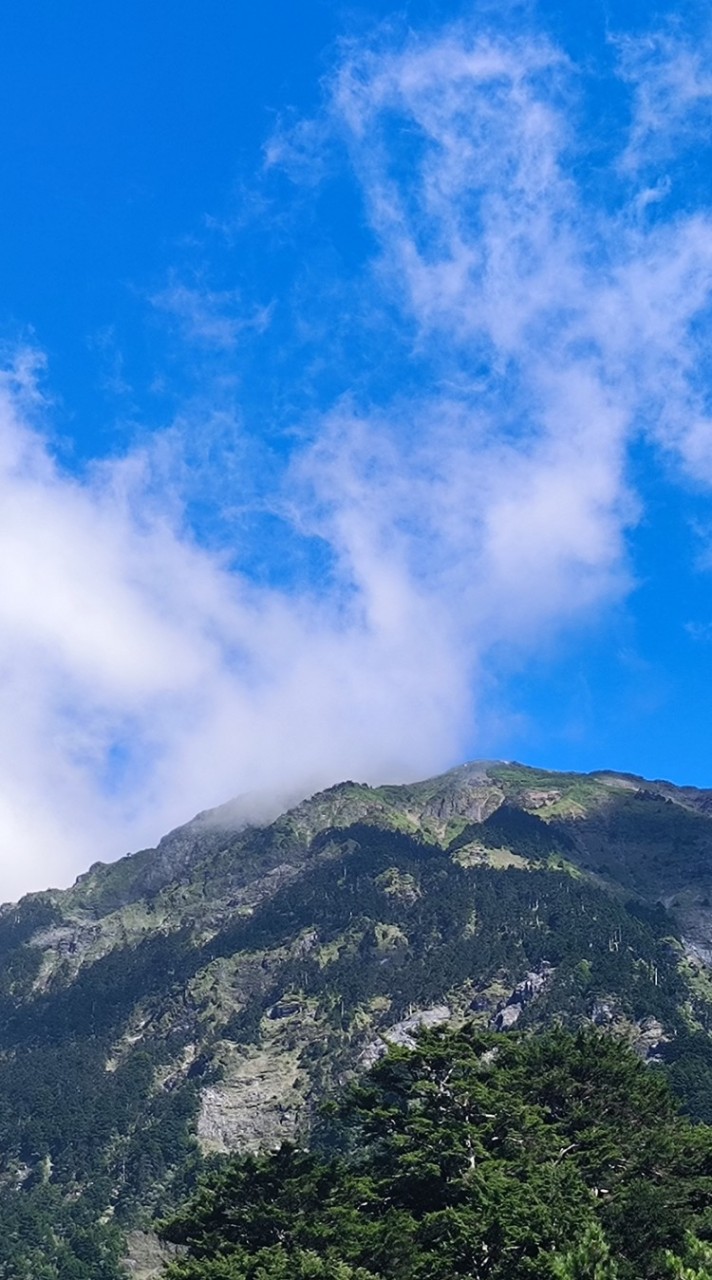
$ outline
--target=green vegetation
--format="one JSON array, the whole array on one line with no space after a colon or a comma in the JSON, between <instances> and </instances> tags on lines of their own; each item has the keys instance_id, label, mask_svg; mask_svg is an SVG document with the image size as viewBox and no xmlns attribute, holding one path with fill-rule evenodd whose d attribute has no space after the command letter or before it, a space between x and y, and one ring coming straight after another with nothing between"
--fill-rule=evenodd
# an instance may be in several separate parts
<instances>
[{"instance_id":1,"label":"green vegetation","mask_svg":"<svg viewBox=\"0 0 712 1280\"><path fill-rule=\"evenodd\" d=\"M209 1130L199 1129L206 1151L289 1136L305 1142L320 1102L429 1012L487 1034L496 1025L534 1033L555 1024L575 1031L594 1024L637 1049L672 1085L688 1116L712 1124L712 987L705 964L682 941L687 927L710 931L712 820L693 794L627 780L548 774L518 766L474 765L411 786L371 788L348 782L320 794L266 827L236 831L201 818L149 850L107 868L98 863L70 891L34 895L0 911L0 1280L115 1280L121 1233L171 1211L202 1165L195 1132L210 1095ZM596 1223L589 1224L604 1276L611 1233L596 1245Z\"/></svg>"},{"instance_id":2,"label":"green vegetation","mask_svg":"<svg viewBox=\"0 0 712 1280\"><path fill-rule=\"evenodd\" d=\"M326 1112L310 1153L287 1145L271 1156L234 1158L206 1178L188 1205L164 1227L166 1237L188 1251L168 1267L165 1280L454 1280L457 1276L508 1280L639 1280L643 1277L708 1276L712 1227L712 1130L681 1120L663 1077L620 1044L592 1033L551 1032L525 1039L479 1034L468 1028L456 1033L424 1033L415 1052L395 1048Z\"/></svg>"},{"instance_id":3,"label":"green vegetation","mask_svg":"<svg viewBox=\"0 0 712 1280\"><path fill-rule=\"evenodd\" d=\"M325 967L316 953L286 954L264 989L256 991L230 1028L245 1037L258 1036L261 1017L285 989L321 1000L324 1017L345 1031L354 1012L377 996L388 996L390 1022L405 1016L412 1007L427 1007L468 983L486 987L500 974L508 975L511 984L546 960L556 971L545 996L524 1015L529 1022L558 1015L573 1019L591 1016L596 1000L614 991L620 1012L633 1019L654 1015L669 1023L680 1023L679 1007L688 997L676 950L659 935L669 933L671 923L664 912L660 930L589 881L577 882L565 873L544 869L497 871L485 865L462 869L438 848L397 833L354 825L340 834L342 857L320 862L255 910L254 914L229 927L210 944L211 952L271 951L308 930L317 930L322 945L341 937L339 954ZM385 959L379 944L379 926L397 926L407 943ZM387 876L395 865L411 886L409 895L392 894ZM579 965L583 958L589 965L584 979ZM469 927L476 912L477 929Z\"/></svg>"},{"instance_id":4,"label":"green vegetation","mask_svg":"<svg viewBox=\"0 0 712 1280\"><path fill-rule=\"evenodd\" d=\"M48 1183L46 1168L32 1174L20 1187L3 1189L3 1230L0 1234L0 1275L10 1280L116 1280L124 1274L119 1267L123 1247L121 1231L100 1219L107 1188L100 1184L73 1204L69 1204L59 1188Z\"/></svg>"},{"instance_id":5,"label":"green vegetation","mask_svg":"<svg viewBox=\"0 0 712 1280\"><path fill-rule=\"evenodd\" d=\"M196 1083L185 1079L171 1092L155 1089L155 1070L173 1055L184 1038L178 1029L131 1052L111 1071L107 1069L110 1047L123 1025L139 991L148 996L185 970L185 937L155 938L139 947L114 952L83 971L71 986L49 990L32 1001L4 1000L0 1004L5 1052L0 1061L0 1274L3 1280L116 1280L122 1239L120 1227L142 1209L169 1202L184 1186L196 1153L190 1129L197 1107Z\"/></svg>"},{"instance_id":6,"label":"green vegetation","mask_svg":"<svg viewBox=\"0 0 712 1280\"><path fill-rule=\"evenodd\" d=\"M574 847L571 837L564 831L556 828L535 815L508 803L504 802L481 823L469 823L448 845L449 852L455 852L474 839L485 848L494 850L504 848L515 851L519 856L536 861L546 860L552 856L568 854Z\"/></svg>"}]
</instances>

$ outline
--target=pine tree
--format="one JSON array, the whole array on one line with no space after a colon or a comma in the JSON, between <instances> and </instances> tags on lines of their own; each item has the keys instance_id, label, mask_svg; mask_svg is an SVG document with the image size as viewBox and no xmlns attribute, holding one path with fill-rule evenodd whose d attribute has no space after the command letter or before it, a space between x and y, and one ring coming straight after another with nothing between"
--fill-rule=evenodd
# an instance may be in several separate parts
<instances>
[{"instance_id":1,"label":"pine tree","mask_svg":"<svg viewBox=\"0 0 712 1280\"><path fill-rule=\"evenodd\" d=\"M580 1242L574 1249L561 1256L554 1256L551 1263L552 1276L557 1280L617 1280L620 1274L618 1266L611 1257L610 1248L598 1223L594 1222L588 1225Z\"/></svg>"}]
</instances>

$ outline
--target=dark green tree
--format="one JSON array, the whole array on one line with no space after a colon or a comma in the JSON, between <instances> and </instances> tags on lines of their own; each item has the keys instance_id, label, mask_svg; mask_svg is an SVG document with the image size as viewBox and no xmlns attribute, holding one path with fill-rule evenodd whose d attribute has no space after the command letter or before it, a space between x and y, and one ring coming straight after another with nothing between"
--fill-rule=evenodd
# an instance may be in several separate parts
<instances>
[{"instance_id":1,"label":"dark green tree","mask_svg":"<svg viewBox=\"0 0 712 1280\"><path fill-rule=\"evenodd\" d=\"M166 1237L186 1247L187 1254L168 1268L169 1280L269 1280L283 1276L397 1280L635 1280L678 1274L669 1269L705 1266L705 1241L711 1232L712 1131L681 1119L663 1076L647 1067L623 1045L594 1033L553 1032L527 1037L495 1036L466 1028L457 1033L433 1032L423 1035L415 1051L393 1050L326 1112L317 1149L307 1153L287 1145L273 1155L235 1158L207 1179L185 1209L165 1226Z\"/></svg>"}]
</instances>

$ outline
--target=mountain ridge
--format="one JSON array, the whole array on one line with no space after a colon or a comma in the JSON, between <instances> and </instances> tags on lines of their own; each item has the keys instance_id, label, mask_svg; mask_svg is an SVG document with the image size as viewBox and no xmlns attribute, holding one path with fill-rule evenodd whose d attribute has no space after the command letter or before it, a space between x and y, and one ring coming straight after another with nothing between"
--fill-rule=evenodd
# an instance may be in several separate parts
<instances>
[{"instance_id":1,"label":"mountain ridge","mask_svg":"<svg viewBox=\"0 0 712 1280\"><path fill-rule=\"evenodd\" d=\"M389 1044L413 1044L420 1026L452 1025L523 1031L552 1024L597 1026L633 1045L644 1059L668 1073L690 1115L712 1119L712 822L707 791L611 773L554 773L511 762L475 761L413 784L374 786L344 780L302 801L265 824L248 822L239 801L205 812L163 838L156 848L92 867L67 890L48 890L0 909L0 1189L18 1214L52 1191L68 1216L91 1203L93 1219L134 1233L175 1200L203 1153L261 1149L306 1134L321 1100L381 1056Z\"/></svg>"},{"instance_id":2,"label":"mountain ridge","mask_svg":"<svg viewBox=\"0 0 712 1280\"><path fill-rule=\"evenodd\" d=\"M509 799L546 821L565 819L571 823L610 800L630 794L668 799L684 811L705 815L712 812L712 791L610 770L583 772L543 770L513 761L477 760L458 765L442 774L412 783L379 785L342 781L315 793L261 824L254 820L255 811L270 809L269 802L259 796L251 797L251 814L242 796L202 812L165 835L154 848L137 851L111 863L96 862L67 889L48 889L26 895L20 902L61 903L92 916L112 906L111 887L115 888L113 908L156 893L177 880L189 867L230 850L239 851L241 837L257 829L282 827L283 842L287 842L290 828L301 838L314 838L321 830L350 821L380 822L442 841L448 833L447 821L479 821ZM0 905L0 922L19 907L19 902ZM706 939L712 949L712 929ZM654 881L647 897L658 888Z\"/></svg>"}]
</instances>

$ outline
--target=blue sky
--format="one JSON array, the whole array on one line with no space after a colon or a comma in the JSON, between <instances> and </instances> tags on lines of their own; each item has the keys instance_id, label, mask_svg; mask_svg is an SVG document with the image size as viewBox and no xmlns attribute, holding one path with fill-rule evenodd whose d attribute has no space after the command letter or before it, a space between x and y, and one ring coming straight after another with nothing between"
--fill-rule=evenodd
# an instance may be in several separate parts
<instances>
[{"instance_id":1,"label":"blue sky","mask_svg":"<svg viewBox=\"0 0 712 1280\"><path fill-rule=\"evenodd\" d=\"M155 840L168 827L239 792L265 788L281 801L344 776L398 780L444 769L466 757L512 757L554 768L614 768L712 787L707 731L712 715L710 300L712 296L711 25L703 6L630 3L289 3L22 4L9 0L0 18L0 338L4 370L0 384L0 760L1 897L69 879L89 862Z\"/></svg>"}]
</instances>

